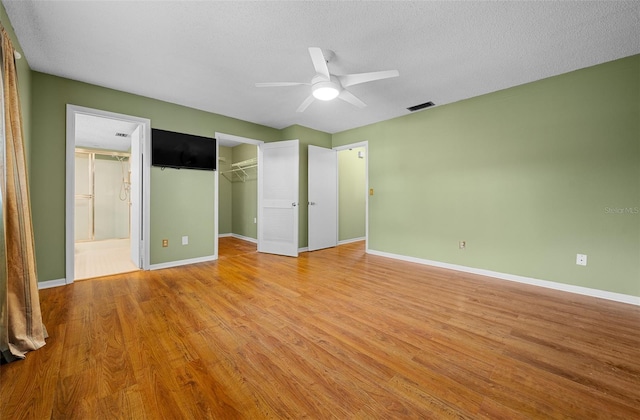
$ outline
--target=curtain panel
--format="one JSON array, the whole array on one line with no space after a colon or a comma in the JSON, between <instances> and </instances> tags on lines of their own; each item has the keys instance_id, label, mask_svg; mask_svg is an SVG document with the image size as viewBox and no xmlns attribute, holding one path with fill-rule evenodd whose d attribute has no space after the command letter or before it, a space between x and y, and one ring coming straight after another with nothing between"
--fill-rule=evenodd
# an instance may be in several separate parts
<instances>
[{"instance_id":1,"label":"curtain panel","mask_svg":"<svg viewBox=\"0 0 640 420\"><path fill-rule=\"evenodd\" d=\"M0 262L0 295L1 313L0 350L2 354L2 361L7 362L24 358L27 352L44 346L47 333L42 321L39 298L35 254L22 126L21 108L18 93L17 76L13 45L4 28L0 27L2 60L3 64L2 72L3 142L2 147L4 155L0 187L2 204L3 228L2 244L4 257Z\"/></svg>"}]
</instances>

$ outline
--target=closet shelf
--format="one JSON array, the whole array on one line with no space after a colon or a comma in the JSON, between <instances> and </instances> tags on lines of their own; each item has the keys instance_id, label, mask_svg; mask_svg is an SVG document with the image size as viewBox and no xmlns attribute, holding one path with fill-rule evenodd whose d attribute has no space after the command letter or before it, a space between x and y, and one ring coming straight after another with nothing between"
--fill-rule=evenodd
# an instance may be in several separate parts
<instances>
[{"instance_id":1,"label":"closet shelf","mask_svg":"<svg viewBox=\"0 0 640 420\"><path fill-rule=\"evenodd\" d=\"M231 169L226 171L222 171L221 174L227 179L231 182L239 182L237 181L245 182L251 179L255 179L257 174L257 169L258 163L257 158L253 158L234 163L231 164Z\"/></svg>"}]
</instances>

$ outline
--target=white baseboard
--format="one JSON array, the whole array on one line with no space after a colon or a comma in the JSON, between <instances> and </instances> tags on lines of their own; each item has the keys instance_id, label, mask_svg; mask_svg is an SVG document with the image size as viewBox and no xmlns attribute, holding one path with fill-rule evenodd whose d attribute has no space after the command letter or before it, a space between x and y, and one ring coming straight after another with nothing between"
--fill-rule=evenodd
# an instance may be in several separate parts
<instances>
[{"instance_id":1,"label":"white baseboard","mask_svg":"<svg viewBox=\"0 0 640 420\"><path fill-rule=\"evenodd\" d=\"M45 289L57 287L66 285L66 281L63 277L63 279L50 280L46 281L38 282L38 289Z\"/></svg>"},{"instance_id":2,"label":"white baseboard","mask_svg":"<svg viewBox=\"0 0 640 420\"><path fill-rule=\"evenodd\" d=\"M356 242L364 241L367 238L365 237L358 237L360 238L355 238L338 241L338 245L342 245L351 243Z\"/></svg>"},{"instance_id":3,"label":"white baseboard","mask_svg":"<svg viewBox=\"0 0 640 420\"><path fill-rule=\"evenodd\" d=\"M223 234L219 234L218 237L231 237L234 235L231 233L227 233Z\"/></svg>"},{"instance_id":4,"label":"white baseboard","mask_svg":"<svg viewBox=\"0 0 640 420\"><path fill-rule=\"evenodd\" d=\"M609 300L640 306L640 297L578 286L526 277L487 270L423 259L368 249L366 252L370 254L415 263L453 270L521 283L552 289Z\"/></svg>"},{"instance_id":5,"label":"white baseboard","mask_svg":"<svg viewBox=\"0 0 640 420\"><path fill-rule=\"evenodd\" d=\"M257 239L236 234L230 234L230 236L234 237L234 238L257 244Z\"/></svg>"},{"instance_id":6,"label":"white baseboard","mask_svg":"<svg viewBox=\"0 0 640 420\"><path fill-rule=\"evenodd\" d=\"M149 268L151 270L156 270L160 269L176 267L186 265L204 262L214 261L218 258L214 255L210 256L200 257L196 258L181 260L155 264L151 264Z\"/></svg>"},{"instance_id":7,"label":"white baseboard","mask_svg":"<svg viewBox=\"0 0 640 420\"><path fill-rule=\"evenodd\" d=\"M298 248L298 252L301 253L305 252L309 252L309 248L307 247L301 247L303 248Z\"/></svg>"}]
</instances>

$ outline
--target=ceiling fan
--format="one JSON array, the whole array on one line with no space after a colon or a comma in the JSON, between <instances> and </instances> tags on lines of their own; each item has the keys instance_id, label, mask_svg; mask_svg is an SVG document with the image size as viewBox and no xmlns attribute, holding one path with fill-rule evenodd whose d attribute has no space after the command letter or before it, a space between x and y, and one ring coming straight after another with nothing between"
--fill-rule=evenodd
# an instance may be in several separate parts
<instances>
[{"instance_id":1,"label":"ceiling fan","mask_svg":"<svg viewBox=\"0 0 640 420\"><path fill-rule=\"evenodd\" d=\"M327 101L336 98L336 97L359 108L363 108L367 105L350 92L345 89L350 86L367 82L395 77L399 76L399 72L395 70L382 71L363 73L342 75L330 74L327 64L329 60L327 59L320 48L314 47L309 47L309 52L316 74L312 79L310 83L298 82L278 82L256 83L256 87L272 87L295 86L302 85L311 86L311 94L302 103L298 108L296 112L302 112L316 99Z\"/></svg>"}]
</instances>

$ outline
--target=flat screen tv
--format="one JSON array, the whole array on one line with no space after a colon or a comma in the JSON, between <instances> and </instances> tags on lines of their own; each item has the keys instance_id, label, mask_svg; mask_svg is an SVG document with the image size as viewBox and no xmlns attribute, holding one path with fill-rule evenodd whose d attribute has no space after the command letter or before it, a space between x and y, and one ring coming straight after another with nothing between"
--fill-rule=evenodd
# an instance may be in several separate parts
<instances>
[{"instance_id":1,"label":"flat screen tv","mask_svg":"<svg viewBox=\"0 0 640 420\"><path fill-rule=\"evenodd\" d=\"M151 162L153 166L175 168L181 169L216 170L216 139L187 134L180 133L157 129L152 129L152 137L151 141L152 155Z\"/></svg>"}]
</instances>

